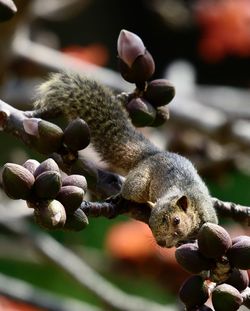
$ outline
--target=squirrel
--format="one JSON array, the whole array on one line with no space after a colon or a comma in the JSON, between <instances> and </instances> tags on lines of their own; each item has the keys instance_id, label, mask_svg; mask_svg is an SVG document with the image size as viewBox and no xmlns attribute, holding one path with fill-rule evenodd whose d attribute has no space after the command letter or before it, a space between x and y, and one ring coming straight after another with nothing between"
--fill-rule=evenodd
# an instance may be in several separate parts
<instances>
[{"instance_id":1,"label":"squirrel","mask_svg":"<svg viewBox=\"0 0 250 311\"><path fill-rule=\"evenodd\" d=\"M170 247L179 245L195 238L202 224L206 222L218 223L217 216L208 190L205 184L190 161L182 156L168 151L163 151L159 149L138 131L133 126L121 101L117 99L109 89L95 81L72 73L53 73L48 80L40 85L37 98L34 104L36 109L43 111L56 110L63 114L70 119L79 117L85 120L89 126L91 135L91 141L95 149L101 156L114 170L126 176L121 192L122 198L139 203L148 203L151 208L151 214L149 220L149 225L158 245L165 247Z\"/></svg>"}]
</instances>

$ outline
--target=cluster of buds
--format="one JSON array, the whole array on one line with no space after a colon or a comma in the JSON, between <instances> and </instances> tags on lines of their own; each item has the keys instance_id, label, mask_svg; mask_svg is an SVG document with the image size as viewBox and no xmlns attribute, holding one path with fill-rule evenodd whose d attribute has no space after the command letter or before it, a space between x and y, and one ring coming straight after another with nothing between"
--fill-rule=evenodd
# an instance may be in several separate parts
<instances>
[{"instance_id":1,"label":"cluster of buds","mask_svg":"<svg viewBox=\"0 0 250 311\"><path fill-rule=\"evenodd\" d=\"M73 175L62 177L60 170L56 162L51 157L41 163L32 159L27 160L23 165L8 163L4 165L2 173L2 181L5 192L11 199L21 199L26 200L28 207L33 208L35 220L41 227L48 229L59 229L77 231L84 229L88 223L88 219L84 212L80 209L87 187L87 183L85 177L81 175Z\"/></svg>"},{"instance_id":2,"label":"cluster of buds","mask_svg":"<svg viewBox=\"0 0 250 311\"><path fill-rule=\"evenodd\" d=\"M29 140L31 145L39 152L45 154L50 154L61 150L62 146L66 146L70 150L74 152L81 150L87 147L90 141L90 133L89 128L86 122L82 119L78 118L70 122L64 130L64 131L58 126L50 122L41 119L35 118L28 118L23 120L23 127L26 134L28 134Z\"/></svg>"},{"instance_id":3,"label":"cluster of buds","mask_svg":"<svg viewBox=\"0 0 250 311\"><path fill-rule=\"evenodd\" d=\"M185 305L187 310L213 310L204 304L211 295L213 307L215 311L237 311L241 305L250 306L250 297L249 278L246 270L250 268L250 237L246 236L238 236L237 238L231 239L228 233L225 229L218 225L210 223L206 223L201 228L198 234L197 242L184 244L176 249L176 258L178 263L187 271L194 274L184 282L180 290L179 295L181 300Z\"/></svg>"},{"instance_id":4,"label":"cluster of buds","mask_svg":"<svg viewBox=\"0 0 250 311\"><path fill-rule=\"evenodd\" d=\"M132 83L135 83L136 87L135 91L128 96L125 106L134 125L139 127L146 126L158 126L163 124L169 117L169 113L166 105L172 100L175 95L175 87L167 80L163 79L159 79L148 82L154 73L155 69L155 64L153 58L144 45L141 39L135 34L125 30L121 30L118 40L118 56L120 73L125 80Z\"/></svg>"}]
</instances>

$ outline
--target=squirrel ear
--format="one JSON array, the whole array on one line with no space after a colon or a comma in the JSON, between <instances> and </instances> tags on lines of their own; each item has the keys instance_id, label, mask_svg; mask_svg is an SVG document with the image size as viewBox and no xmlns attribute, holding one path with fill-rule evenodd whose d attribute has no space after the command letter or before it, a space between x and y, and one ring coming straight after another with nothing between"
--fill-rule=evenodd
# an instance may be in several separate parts
<instances>
[{"instance_id":1,"label":"squirrel ear","mask_svg":"<svg viewBox=\"0 0 250 311\"><path fill-rule=\"evenodd\" d=\"M177 204L185 213L188 207L188 200L187 196L183 195L184 196L181 196L178 200L176 204Z\"/></svg>"},{"instance_id":2,"label":"squirrel ear","mask_svg":"<svg viewBox=\"0 0 250 311\"><path fill-rule=\"evenodd\" d=\"M147 203L151 210L152 209L155 207L155 203L148 201Z\"/></svg>"}]
</instances>

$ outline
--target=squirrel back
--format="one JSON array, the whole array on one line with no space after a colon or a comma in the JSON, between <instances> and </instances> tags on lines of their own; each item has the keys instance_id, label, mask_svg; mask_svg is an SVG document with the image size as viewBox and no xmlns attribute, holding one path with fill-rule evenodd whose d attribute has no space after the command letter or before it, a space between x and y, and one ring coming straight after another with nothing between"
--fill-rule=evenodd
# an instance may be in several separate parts
<instances>
[{"instance_id":1,"label":"squirrel back","mask_svg":"<svg viewBox=\"0 0 250 311\"><path fill-rule=\"evenodd\" d=\"M39 87L38 92L38 97L35 103L35 107L46 110L52 108L61 112L70 119L79 117L85 120L89 126L91 134L91 140L95 148L105 161L111 165L115 170L121 173L126 174L144 158L159 152L155 146L134 128L126 113L125 109L122 107L122 103L115 99L111 91L97 82L73 73L53 73L48 80Z\"/></svg>"}]
</instances>

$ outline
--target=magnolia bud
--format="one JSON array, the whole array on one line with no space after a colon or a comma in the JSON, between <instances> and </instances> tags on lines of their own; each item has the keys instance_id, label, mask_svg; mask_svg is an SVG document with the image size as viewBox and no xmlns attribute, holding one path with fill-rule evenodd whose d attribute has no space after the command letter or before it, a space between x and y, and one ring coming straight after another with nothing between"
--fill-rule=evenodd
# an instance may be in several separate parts
<instances>
[{"instance_id":1,"label":"magnolia bud","mask_svg":"<svg viewBox=\"0 0 250 311\"><path fill-rule=\"evenodd\" d=\"M176 259L179 264L187 271L193 273L199 273L204 270L208 270L214 266L214 262L202 256L202 254L200 253L197 245L193 243L186 243L177 248L175 254Z\"/></svg>"},{"instance_id":2,"label":"magnolia bud","mask_svg":"<svg viewBox=\"0 0 250 311\"><path fill-rule=\"evenodd\" d=\"M28 169L33 175L36 169L40 164L37 160L33 159L28 159L22 166L27 169Z\"/></svg>"},{"instance_id":3,"label":"magnolia bud","mask_svg":"<svg viewBox=\"0 0 250 311\"><path fill-rule=\"evenodd\" d=\"M247 287L249 283L249 279L248 274L246 270L241 270L234 268L230 276L225 282L226 283L233 286L234 287L241 292L242 291Z\"/></svg>"},{"instance_id":4,"label":"magnolia bud","mask_svg":"<svg viewBox=\"0 0 250 311\"><path fill-rule=\"evenodd\" d=\"M151 55L146 49L142 41L138 36L131 32L122 29L118 38L118 47L117 45L119 59L120 71L124 79L129 82L139 84L149 79L153 75L155 68L154 60Z\"/></svg>"},{"instance_id":5,"label":"magnolia bud","mask_svg":"<svg viewBox=\"0 0 250 311\"><path fill-rule=\"evenodd\" d=\"M144 93L143 97L147 100L155 107L166 105L174 98L175 94L175 89L174 87L168 80L164 79L159 79L149 82L146 90Z\"/></svg>"},{"instance_id":6,"label":"magnolia bud","mask_svg":"<svg viewBox=\"0 0 250 311\"><path fill-rule=\"evenodd\" d=\"M67 214L72 214L81 204L83 200L84 195L84 191L80 188L75 186L62 186L56 198L57 198L57 200L61 202L65 208Z\"/></svg>"},{"instance_id":7,"label":"magnolia bud","mask_svg":"<svg viewBox=\"0 0 250 311\"><path fill-rule=\"evenodd\" d=\"M50 122L44 120L33 118L31 119L25 119L23 122L24 128L25 130L30 136L31 145L35 148L40 152L44 154L49 154L57 151L60 147L62 143L63 136L63 132L61 128L54 124Z\"/></svg>"},{"instance_id":8,"label":"magnolia bud","mask_svg":"<svg viewBox=\"0 0 250 311\"><path fill-rule=\"evenodd\" d=\"M152 124L149 125L152 127L158 127L164 124L169 118L169 108L165 106L161 106L156 109L156 115L155 119Z\"/></svg>"},{"instance_id":9,"label":"magnolia bud","mask_svg":"<svg viewBox=\"0 0 250 311\"><path fill-rule=\"evenodd\" d=\"M90 142L90 132L89 128L87 124L83 119L77 118L69 123L64 132L64 142L68 147L74 151L82 150L88 146Z\"/></svg>"},{"instance_id":10,"label":"magnolia bud","mask_svg":"<svg viewBox=\"0 0 250 311\"><path fill-rule=\"evenodd\" d=\"M212 293L212 302L214 307L216 311L226 311L224 310L231 311L236 311L241 305L243 303L243 299L241 295L237 289L230 285L226 284L222 284L218 286L217 286Z\"/></svg>"},{"instance_id":11,"label":"magnolia bud","mask_svg":"<svg viewBox=\"0 0 250 311\"><path fill-rule=\"evenodd\" d=\"M63 227L66 221L66 214L65 210L63 206L59 201L55 200L54 200L47 203L43 203L34 209L34 215L36 223L40 225L42 227L46 229L59 229Z\"/></svg>"},{"instance_id":12,"label":"magnolia bud","mask_svg":"<svg viewBox=\"0 0 250 311\"><path fill-rule=\"evenodd\" d=\"M17 9L13 1L11 0L0 0L0 21L3 22L8 20L12 18L13 16L17 11Z\"/></svg>"},{"instance_id":13,"label":"magnolia bud","mask_svg":"<svg viewBox=\"0 0 250 311\"><path fill-rule=\"evenodd\" d=\"M133 124L138 127L141 127L149 125L154 121L156 113L156 111L152 106L152 105L145 100L141 98L138 97L133 99L128 103L126 109L127 107L128 112Z\"/></svg>"},{"instance_id":14,"label":"magnolia bud","mask_svg":"<svg viewBox=\"0 0 250 311\"><path fill-rule=\"evenodd\" d=\"M66 230L73 231L80 231L82 230L89 224L88 219L85 213L79 208L73 214L69 215L67 215L67 220L64 226L65 231Z\"/></svg>"},{"instance_id":15,"label":"magnolia bud","mask_svg":"<svg viewBox=\"0 0 250 311\"><path fill-rule=\"evenodd\" d=\"M60 170L57 164L52 158L48 158L39 165L36 169L34 173L35 178L36 177L42 173L48 171L55 171L59 173L60 173Z\"/></svg>"},{"instance_id":16,"label":"magnolia bud","mask_svg":"<svg viewBox=\"0 0 250 311\"><path fill-rule=\"evenodd\" d=\"M212 258L216 259L219 258L225 254L227 250L231 247L232 243L231 239L227 231L222 227L216 224L210 223L205 223L201 228L198 234L198 244L200 252L206 257L208 258Z\"/></svg>"},{"instance_id":17,"label":"magnolia bud","mask_svg":"<svg viewBox=\"0 0 250 311\"><path fill-rule=\"evenodd\" d=\"M232 246L227 253L227 256L229 260L231 265L237 268L242 269L250 269L250 239L243 239L239 241Z\"/></svg>"},{"instance_id":18,"label":"magnolia bud","mask_svg":"<svg viewBox=\"0 0 250 311\"><path fill-rule=\"evenodd\" d=\"M2 178L3 186L4 190L9 197L13 199L23 199L25 200L29 197L31 193L31 189L34 183L35 179L31 172L25 168L23 166L12 163L6 163L3 168L2 174Z\"/></svg>"},{"instance_id":19,"label":"magnolia bud","mask_svg":"<svg viewBox=\"0 0 250 311\"><path fill-rule=\"evenodd\" d=\"M209 296L208 289L201 276L197 275L195 275L190 277L185 281L181 287L179 292L179 296L181 300L185 305L188 309L190 309L196 306L200 306L204 304L207 300Z\"/></svg>"},{"instance_id":20,"label":"magnolia bud","mask_svg":"<svg viewBox=\"0 0 250 311\"><path fill-rule=\"evenodd\" d=\"M37 197L41 199L47 200L54 199L57 195L61 187L61 176L58 172L54 171L48 171L41 173L36 179L34 185L34 192Z\"/></svg>"},{"instance_id":21,"label":"magnolia bud","mask_svg":"<svg viewBox=\"0 0 250 311\"><path fill-rule=\"evenodd\" d=\"M81 175L73 174L74 175L70 175L63 178L62 182L62 186L75 186L80 188L84 190L85 193L87 190L87 182L85 177Z\"/></svg>"}]
</instances>

